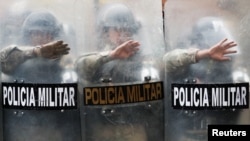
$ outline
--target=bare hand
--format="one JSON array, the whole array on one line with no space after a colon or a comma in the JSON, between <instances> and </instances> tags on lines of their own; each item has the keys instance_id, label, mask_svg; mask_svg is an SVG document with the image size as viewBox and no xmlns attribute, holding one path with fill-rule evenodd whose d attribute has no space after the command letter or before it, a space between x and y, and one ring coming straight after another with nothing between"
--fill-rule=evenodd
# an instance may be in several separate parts
<instances>
[{"instance_id":1,"label":"bare hand","mask_svg":"<svg viewBox=\"0 0 250 141\"><path fill-rule=\"evenodd\" d=\"M61 57L63 55L65 55L69 53L70 47L69 49L68 44L66 44L62 41L55 41L45 44L38 48L35 48L34 52L35 52L37 56L46 58L51 59L55 59Z\"/></svg>"},{"instance_id":2,"label":"bare hand","mask_svg":"<svg viewBox=\"0 0 250 141\"><path fill-rule=\"evenodd\" d=\"M128 40L130 41L127 41L122 44L110 52L110 56L114 58L120 59L124 59L128 58L136 53L139 49L139 44L140 46L139 42L132 40Z\"/></svg>"},{"instance_id":3,"label":"bare hand","mask_svg":"<svg viewBox=\"0 0 250 141\"><path fill-rule=\"evenodd\" d=\"M224 39L222 40L218 43L210 48L209 50L209 54L210 58L215 59L213 60L224 61L230 60L230 57L224 55L231 54L238 52L235 50L231 50L229 49L238 45L233 41L226 41L229 39Z\"/></svg>"}]
</instances>

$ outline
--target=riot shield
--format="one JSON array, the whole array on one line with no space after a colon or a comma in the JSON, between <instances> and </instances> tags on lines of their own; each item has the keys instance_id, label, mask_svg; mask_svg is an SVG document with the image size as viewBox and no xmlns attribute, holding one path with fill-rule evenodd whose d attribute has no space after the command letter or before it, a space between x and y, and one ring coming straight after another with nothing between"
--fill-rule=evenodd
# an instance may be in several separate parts
<instances>
[{"instance_id":1,"label":"riot shield","mask_svg":"<svg viewBox=\"0 0 250 141\"><path fill-rule=\"evenodd\" d=\"M3 117L1 123L3 127L3 135L1 135L4 141L25 141L29 140L36 141L67 141L72 140L77 141L81 141L80 115L78 99L77 78L73 66L74 61L77 55L77 48L82 46L84 40L79 40L75 37L82 37L83 29L77 27L81 27L82 9L84 6L82 1L41 1L25 0L17 1L11 0L2 2L4 7L1 11L1 38L1 55L1 73L2 77L1 94L1 112L3 112Z\"/></svg>"},{"instance_id":2,"label":"riot shield","mask_svg":"<svg viewBox=\"0 0 250 141\"><path fill-rule=\"evenodd\" d=\"M2 105L2 95L0 95L0 106L1 104L0 109L0 136L1 136L0 140L2 141L3 140L2 136L3 138L3 115L2 110L3 112ZM1 75L0 78L1 80ZM1 81L0 80L0 82L1 82ZM0 85L1 85L1 84L0 83Z\"/></svg>"},{"instance_id":3,"label":"riot shield","mask_svg":"<svg viewBox=\"0 0 250 141\"><path fill-rule=\"evenodd\" d=\"M161 74L161 60L164 47L162 27L161 1L135 1L131 0L121 1L100 0L94 2L94 5L89 6L88 10L95 15L86 21L85 26L91 25L86 32L86 44L82 49L82 54L76 61L76 69L79 80L79 85L80 99L82 102L81 108L82 141L94 141L103 140L107 141L116 140L123 140L130 141L134 140L141 141L152 141L156 139L162 141L164 140L164 135L163 86Z\"/></svg>"},{"instance_id":4,"label":"riot shield","mask_svg":"<svg viewBox=\"0 0 250 141\"><path fill-rule=\"evenodd\" d=\"M165 28L166 41L168 45L166 49L168 53L165 57L165 80L166 84L165 93L168 97L166 97L166 110L168 114L166 114L166 138L170 141L195 140L200 140L204 141L208 140L210 131L209 127L212 125L240 125L243 123L249 123L249 119L242 118L242 113L249 113L249 98L248 94L249 80L249 69L246 64L249 59L246 43L250 40L246 40L249 28L247 25L249 14L249 10L245 7L250 3L246 0L239 1L233 0L226 1L224 0L206 1L192 0L188 1L182 0L168 0L164 8L165 16L164 22ZM197 55L200 50L205 50L217 45L221 41L226 38L225 42L234 41L238 44L229 49L234 50L238 52L224 55L232 59L229 61L219 61L210 56L197 61ZM233 93L229 92L228 87L233 87L238 84L244 91L238 92L239 96L245 96L245 103L235 105L235 99L232 99ZM232 101L225 104L212 103L216 100L222 100L222 98L215 98L215 95L224 93L225 92L218 92L212 91L220 87L221 89L228 89L225 93L228 93L227 98ZM196 105L191 102L196 100L192 92L195 88L199 88L199 96L203 96L203 101ZM188 91L178 91L182 89L178 86L182 86ZM205 95L209 97L204 98Z\"/></svg>"}]
</instances>

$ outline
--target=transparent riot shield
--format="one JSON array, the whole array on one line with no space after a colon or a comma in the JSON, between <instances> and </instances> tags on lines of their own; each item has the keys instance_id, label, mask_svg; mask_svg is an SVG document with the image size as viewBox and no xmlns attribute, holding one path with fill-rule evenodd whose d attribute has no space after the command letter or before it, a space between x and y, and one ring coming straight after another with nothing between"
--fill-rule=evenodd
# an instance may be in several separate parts
<instances>
[{"instance_id":1,"label":"transparent riot shield","mask_svg":"<svg viewBox=\"0 0 250 141\"><path fill-rule=\"evenodd\" d=\"M1 1L1 28L1 81L1 110L3 116L1 124L3 131L1 137L5 141L25 141L29 140L36 141L80 141L81 137L80 116L77 87L77 77L73 67L74 61L77 56L77 48L82 46L84 41L82 38L83 33L82 22L82 10L84 7L82 1L61 1L47 0L43 1L25 0L16 1L11 0L9 1ZM81 38L79 41L77 37Z\"/></svg>"},{"instance_id":2,"label":"transparent riot shield","mask_svg":"<svg viewBox=\"0 0 250 141\"><path fill-rule=\"evenodd\" d=\"M93 13L93 17L89 17L84 25L89 27L86 33L86 45L82 47L82 54L76 61L76 69L79 80L79 89L82 103L81 107L82 135L84 141L96 141L103 140L107 141L116 140L130 141L134 140L141 141L152 141L156 139L162 141L164 140L164 133L163 88L161 64L162 52L164 48L162 27L161 1L146 1L142 0L138 1L129 0L123 1L107 1L99 0L88 6L89 13Z\"/></svg>"},{"instance_id":3,"label":"transparent riot shield","mask_svg":"<svg viewBox=\"0 0 250 141\"><path fill-rule=\"evenodd\" d=\"M231 99L231 103L214 105L209 102L214 102L216 94L222 94L225 92L208 91L213 90L218 88L225 89L232 85L239 85L244 84L245 92L238 92L239 96L248 95L249 69L247 64L249 59L248 48L249 27L247 25L249 21L249 10L246 5L249 5L249 1L245 0L240 1L232 0L217 0L211 1L207 0L203 1L195 0L168 0L164 8L165 16L164 22L165 28L165 39L167 43L166 49L167 53L164 57L165 65L165 81L166 109L167 113L166 120L167 125L165 134L168 141L198 140L207 141L209 136L209 125L234 125L249 124L249 96L244 97L245 102L234 106L235 99L232 98L234 94L227 91L227 100ZM197 50L203 50L210 49L225 38L228 38L222 43L233 41L238 44L233 46L228 50L236 50L238 53L224 54L223 56L230 57L231 61L219 61L210 56L197 60ZM203 92L199 91L199 96L207 94L208 97L203 99L204 101L194 106L195 104L187 106L187 102L198 100L192 97L191 89L200 88ZM177 85L188 86L185 92L178 92ZM185 94L186 97L182 97L186 101L177 101L177 95ZM208 104L202 105L206 100ZM179 104L176 108L176 100ZM218 98L215 100L222 100L222 98ZM173 88L177 88L176 92Z\"/></svg>"},{"instance_id":4,"label":"transparent riot shield","mask_svg":"<svg viewBox=\"0 0 250 141\"><path fill-rule=\"evenodd\" d=\"M0 95L0 139L1 141L3 140L2 136L3 138L3 115L2 102L2 95ZM1 79L1 75L0 78ZM0 68L1 68L1 67L0 66ZM1 83L1 81L0 82ZM1 85L1 84L0 84L0 85Z\"/></svg>"}]
</instances>

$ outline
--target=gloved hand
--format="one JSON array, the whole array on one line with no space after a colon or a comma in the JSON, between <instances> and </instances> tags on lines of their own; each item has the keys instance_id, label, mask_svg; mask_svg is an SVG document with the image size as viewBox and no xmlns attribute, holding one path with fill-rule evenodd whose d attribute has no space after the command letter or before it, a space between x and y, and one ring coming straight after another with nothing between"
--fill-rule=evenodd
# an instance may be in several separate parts
<instances>
[{"instance_id":1,"label":"gloved hand","mask_svg":"<svg viewBox=\"0 0 250 141\"><path fill-rule=\"evenodd\" d=\"M39 46L41 47L34 48L34 52L36 56L41 57L47 58L50 59L55 59L67 54L69 54L70 47L69 49L68 45L69 44L67 44L60 40L61 41L56 41L50 42L46 44Z\"/></svg>"}]
</instances>

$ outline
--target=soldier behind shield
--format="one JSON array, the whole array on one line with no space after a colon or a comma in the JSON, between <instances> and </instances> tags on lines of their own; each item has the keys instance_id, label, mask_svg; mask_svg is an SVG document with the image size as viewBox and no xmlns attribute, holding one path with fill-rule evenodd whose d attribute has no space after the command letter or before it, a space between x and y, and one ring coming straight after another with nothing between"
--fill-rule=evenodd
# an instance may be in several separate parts
<instances>
[{"instance_id":1,"label":"soldier behind shield","mask_svg":"<svg viewBox=\"0 0 250 141\"><path fill-rule=\"evenodd\" d=\"M38 10L40 11L35 11L28 16L24 22L22 28L22 38L20 42L21 45L27 45L36 46L60 39L60 34L62 34L62 29L61 24L53 14L48 11ZM53 59L48 59L40 58L30 59L22 64L17 70L19 71L15 72L14 71L14 75L20 79L26 79L23 81L31 81L31 83L34 79L39 82L48 83L58 83L62 81L61 74L62 76L62 66L60 66L60 60L63 56L62 57Z\"/></svg>"},{"instance_id":2,"label":"soldier behind shield","mask_svg":"<svg viewBox=\"0 0 250 141\"><path fill-rule=\"evenodd\" d=\"M80 85L81 85L80 90L81 92L83 87L94 85L94 86L106 84L117 84L139 82L144 81L141 76L141 71L146 57L150 58L150 56L145 57L142 53L140 47L141 43L134 39L141 27L140 22L136 20L131 10L126 6L122 4L109 4L101 10L97 20L97 30L100 36L98 36L98 41L97 49L101 52L87 54L80 57L76 62L76 70L78 74ZM139 105L135 104L127 106L112 105L110 109L102 108L87 108L84 111L86 118L86 123L81 125L86 126L86 137L88 141L92 141L105 140L109 141L113 140L140 141L149 141L157 139L161 140L163 136L163 128L162 130L163 121L155 119L153 115L157 113L158 115L163 117L162 112L158 113L158 110L148 107L143 104Z\"/></svg>"},{"instance_id":3,"label":"soldier behind shield","mask_svg":"<svg viewBox=\"0 0 250 141\"><path fill-rule=\"evenodd\" d=\"M4 73L9 75L19 83L21 79L24 83L30 83L35 84L39 83L46 84L53 84L62 83L62 73L65 69L60 64L61 59L64 55L68 54L70 49L67 44L60 40L61 30L60 22L57 19L50 11L44 10L39 10L31 13L25 20L22 27L22 38L19 43L19 46L11 46L6 48L1 51L1 60L2 70ZM6 109L3 114L4 118L4 137L6 141L17 140L23 141L28 140L49 140L53 141L57 140L64 141L73 140L80 141L79 111L75 110L61 110L59 109L54 111L34 109L21 110L11 109Z\"/></svg>"},{"instance_id":4,"label":"soldier behind shield","mask_svg":"<svg viewBox=\"0 0 250 141\"><path fill-rule=\"evenodd\" d=\"M1 50L1 61L3 81L13 81L13 80L29 82L44 82L48 83L55 82L60 82L62 78L61 79L60 72L63 70L59 64L60 60L64 55L68 54L70 49L67 44L62 41L57 41L60 33L60 26L57 20L53 15L46 11L40 11L29 14L21 27L21 38L19 42L15 42Z\"/></svg>"},{"instance_id":5,"label":"soldier behind shield","mask_svg":"<svg viewBox=\"0 0 250 141\"><path fill-rule=\"evenodd\" d=\"M131 58L138 52L140 44L139 42L133 39L133 37L137 32L140 27L139 21L136 21L132 13L128 8L123 5L112 5L108 6L104 10L99 13L101 13L98 18L97 25L98 35L99 33L98 40L98 45L97 49L101 51L101 52L86 55L78 59L76 67L77 71L81 77L88 83L85 84L92 83L100 83L100 76L111 77L109 73L111 73L111 69L104 72L103 65L109 65L114 70L114 64L118 65ZM117 78L111 81L121 82L117 76ZM106 73L104 75L100 73ZM126 82L124 79L122 82ZM105 68L108 69L108 67Z\"/></svg>"},{"instance_id":6,"label":"soldier behind shield","mask_svg":"<svg viewBox=\"0 0 250 141\"><path fill-rule=\"evenodd\" d=\"M233 61L234 59L233 54L237 53L237 49L232 48L238 46L232 39L230 32L224 27L221 19L214 17L206 17L201 19L197 22L193 28L192 32L188 38L188 40L191 46L197 48L188 48L176 49L172 51L166 53L164 57L165 65L167 87L166 89L170 94L170 89L171 83L198 83L203 84L210 83L214 84L219 83L234 83L232 76L233 70ZM188 110L173 110L169 105L168 110L169 114L167 119L169 124L167 128L167 135L171 141L182 140L188 137L193 139L206 140L206 133L208 124L235 124L237 117L237 112L230 110L220 110L216 111L202 110L198 111ZM176 132L180 133L177 137ZM170 104L170 95L168 101Z\"/></svg>"}]
</instances>

